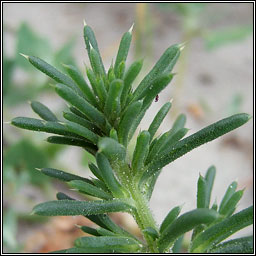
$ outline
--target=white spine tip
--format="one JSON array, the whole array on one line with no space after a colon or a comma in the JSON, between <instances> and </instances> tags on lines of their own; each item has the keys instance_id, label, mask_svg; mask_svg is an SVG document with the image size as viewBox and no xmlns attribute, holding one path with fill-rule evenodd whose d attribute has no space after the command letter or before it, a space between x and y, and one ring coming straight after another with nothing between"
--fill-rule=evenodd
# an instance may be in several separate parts
<instances>
[{"instance_id":1,"label":"white spine tip","mask_svg":"<svg viewBox=\"0 0 256 256\"><path fill-rule=\"evenodd\" d=\"M175 99L171 98L170 101L170 103L173 103L173 100Z\"/></svg>"},{"instance_id":2,"label":"white spine tip","mask_svg":"<svg viewBox=\"0 0 256 256\"><path fill-rule=\"evenodd\" d=\"M34 169L41 172L42 169L40 168L36 168Z\"/></svg>"},{"instance_id":3,"label":"white spine tip","mask_svg":"<svg viewBox=\"0 0 256 256\"><path fill-rule=\"evenodd\" d=\"M80 229L81 229L82 226L77 224L75 224L76 227Z\"/></svg>"},{"instance_id":4,"label":"white spine tip","mask_svg":"<svg viewBox=\"0 0 256 256\"><path fill-rule=\"evenodd\" d=\"M85 18L83 21L84 27L88 25L87 24L85 20Z\"/></svg>"},{"instance_id":5,"label":"white spine tip","mask_svg":"<svg viewBox=\"0 0 256 256\"><path fill-rule=\"evenodd\" d=\"M29 56L21 53L19 53L20 55L27 59L29 59Z\"/></svg>"},{"instance_id":6,"label":"white spine tip","mask_svg":"<svg viewBox=\"0 0 256 256\"><path fill-rule=\"evenodd\" d=\"M2 123L6 124L11 124L11 122L9 121L6 121Z\"/></svg>"},{"instance_id":7,"label":"white spine tip","mask_svg":"<svg viewBox=\"0 0 256 256\"><path fill-rule=\"evenodd\" d=\"M184 49L188 42L189 41L186 41L182 43L178 45L178 46L181 52L183 49Z\"/></svg>"},{"instance_id":8,"label":"white spine tip","mask_svg":"<svg viewBox=\"0 0 256 256\"><path fill-rule=\"evenodd\" d=\"M128 32L131 33L132 33L134 25L134 23L133 23Z\"/></svg>"}]
</instances>

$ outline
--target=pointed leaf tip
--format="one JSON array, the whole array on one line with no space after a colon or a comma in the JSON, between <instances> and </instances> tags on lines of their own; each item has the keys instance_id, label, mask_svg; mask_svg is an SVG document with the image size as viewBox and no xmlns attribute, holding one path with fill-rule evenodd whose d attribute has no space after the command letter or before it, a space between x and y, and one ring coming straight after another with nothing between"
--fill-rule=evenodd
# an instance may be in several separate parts
<instances>
[{"instance_id":1,"label":"pointed leaf tip","mask_svg":"<svg viewBox=\"0 0 256 256\"><path fill-rule=\"evenodd\" d=\"M83 21L84 27L88 25L87 24L84 18Z\"/></svg>"},{"instance_id":2,"label":"pointed leaf tip","mask_svg":"<svg viewBox=\"0 0 256 256\"><path fill-rule=\"evenodd\" d=\"M183 49L184 49L188 42L189 41L186 41L182 43L178 45L178 46L181 52Z\"/></svg>"},{"instance_id":3,"label":"pointed leaf tip","mask_svg":"<svg viewBox=\"0 0 256 256\"><path fill-rule=\"evenodd\" d=\"M128 32L131 33L132 33L134 27L134 23L133 23Z\"/></svg>"},{"instance_id":4,"label":"pointed leaf tip","mask_svg":"<svg viewBox=\"0 0 256 256\"><path fill-rule=\"evenodd\" d=\"M21 53L19 53L20 55L27 59L29 59L29 56Z\"/></svg>"},{"instance_id":5,"label":"pointed leaf tip","mask_svg":"<svg viewBox=\"0 0 256 256\"><path fill-rule=\"evenodd\" d=\"M34 169L41 172L42 170L42 168L36 168Z\"/></svg>"}]
</instances>

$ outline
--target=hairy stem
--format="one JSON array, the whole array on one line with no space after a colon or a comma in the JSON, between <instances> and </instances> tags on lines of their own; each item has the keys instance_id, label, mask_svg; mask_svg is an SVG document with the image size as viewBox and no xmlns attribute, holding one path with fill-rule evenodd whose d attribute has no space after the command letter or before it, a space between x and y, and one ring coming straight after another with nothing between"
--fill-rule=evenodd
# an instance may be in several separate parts
<instances>
[{"instance_id":1,"label":"hairy stem","mask_svg":"<svg viewBox=\"0 0 256 256\"><path fill-rule=\"evenodd\" d=\"M132 175L132 171L127 164L123 163L119 163L115 165L115 170L117 171L117 175L121 182L126 188L130 193L130 194L134 201L136 209L136 212L134 213L134 217L141 231L145 229L146 228L151 227L155 229L156 230L158 230L157 224L152 215L152 213L149 207L149 203L148 201L140 190L139 191L138 185L134 180L134 176ZM148 245L150 252L154 252L157 253L158 251L152 238L146 234L143 234L146 241Z\"/></svg>"}]
</instances>

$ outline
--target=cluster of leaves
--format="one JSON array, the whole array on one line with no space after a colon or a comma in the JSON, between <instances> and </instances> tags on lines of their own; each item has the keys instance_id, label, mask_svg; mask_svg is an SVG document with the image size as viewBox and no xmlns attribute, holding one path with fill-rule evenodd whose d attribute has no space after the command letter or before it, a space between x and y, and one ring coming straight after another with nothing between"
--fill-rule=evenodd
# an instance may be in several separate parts
<instances>
[{"instance_id":1,"label":"cluster of leaves","mask_svg":"<svg viewBox=\"0 0 256 256\"><path fill-rule=\"evenodd\" d=\"M70 105L69 111L63 113L64 121L60 121L47 107L38 102L32 102L31 107L42 119L23 117L17 117L12 120L12 124L20 128L56 134L47 138L48 143L63 144L81 147L95 157L97 165L90 163L89 167L95 178L89 179L51 168L44 168L40 169L43 174L67 182L70 187L78 192L98 198L98 200L82 201L76 200L61 192L57 193L57 200L43 203L34 207L33 213L44 216L82 215L89 219L100 227L92 228L86 226L78 227L85 232L92 235L79 238L74 242L74 248L58 251L67 253L134 252L166 252L177 247L176 240L180 242L180 237L189 230L194 230L190 248L190 252L202 252L231 250L235 248L252 248L251 237L228 242L217 245L227 237L244 227L252 224L253 209L250 207L236 214L232 215L241 196L241 191L235 192L236 183L231 184L219 207L215 204L209 209L211 191L216 170L212 166L208 171L205 178L200 176L198 183L198 204L196 209L179 216L182 207L176 207L171 210L159 228L154 219L148 206L157 178L163 167L195 148L245 124L251 118L246 114L237 114L219 121L185 138L188 129L184 128L186 119L183 114L179 115L170 130L157 137L154 136L171 107L171 102L166 103L162 106L147 130L143 130L139 133L134 151L131 160L127 152L127 148L139 124L146 112L157 96L169 83L173 77L172 70L184 45L172 45L166 50L152 69L144 78L134 90L132 84L142 68L142 61L136 61L126 68L126 61L132 37L132 28L123 35L115 61L106 73L99 51L96 39L91 27L85 24L84 29L84 38L91 66L86 68L86 72L90 85L86 81L78 69L71 65L63 65L68 75L61 72L38 57L22 55L34 66L57 82L54 86L56 93ZM139 239L113 222L107 214L111 212L128 212L134 217L143 234L144 240Z\"/></svg>"}]
</instances>

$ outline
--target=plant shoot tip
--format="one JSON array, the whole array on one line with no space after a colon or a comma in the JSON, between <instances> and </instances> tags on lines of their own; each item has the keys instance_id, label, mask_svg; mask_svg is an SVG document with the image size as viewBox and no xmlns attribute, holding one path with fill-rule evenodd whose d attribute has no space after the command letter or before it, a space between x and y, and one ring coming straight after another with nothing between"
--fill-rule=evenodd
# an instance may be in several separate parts
<instances>
[{"instance_id":1,"label":"plant shoot tip","mask_svg":"<svg viewBox=\"0 0 256 256\"><path fill-rule=\"evenodd\" d=\"M132 33L134 27L134 23L133 23L128 32L131 33Z\"/></svg>"},{"instance_id":2,"label":"plant shoot tip","mask_svg":"<svg viewBox=\"0 0 256 256\"><path fill-rule=\"evenodd\" d=\"M20 55L27 59L29 59L29 56L22 53L19 53Z\"/></svg>"}]
</instances>

